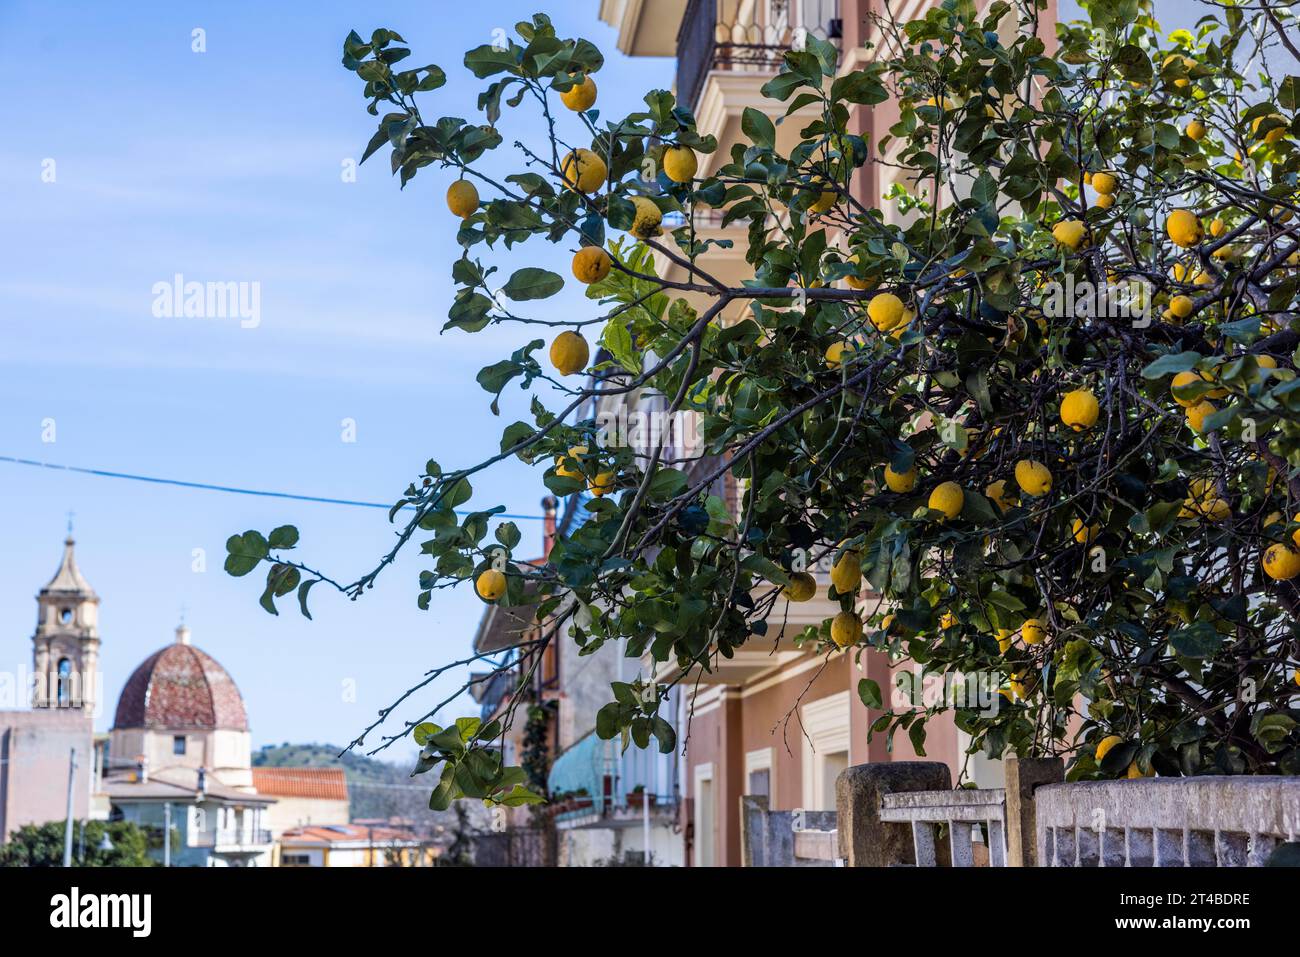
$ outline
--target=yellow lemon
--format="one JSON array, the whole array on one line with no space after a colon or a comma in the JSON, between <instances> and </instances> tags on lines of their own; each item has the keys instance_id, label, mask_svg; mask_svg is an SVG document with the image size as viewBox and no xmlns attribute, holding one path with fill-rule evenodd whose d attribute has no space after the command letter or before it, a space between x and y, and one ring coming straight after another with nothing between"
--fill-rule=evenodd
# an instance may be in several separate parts
<instances>
[{"instance_id":1,"label":"yellow lemon","mask_svg":"<svg viewBox=\"0 0 1300 957\"><path fill-rule=\"evenodd\" d=\"M1022 673L1017 673L1012 675L1009 681L1010 691L1014 694L1015 698L1022 701L1027 700L1029 693L1029 684L1026 680L1026 676Z\"/></svg>"},{"instance_id":2,"label":"yellow lemon","mask_svg":"<svg viewBox=\"0 0 1300 957\"><path fill-rule=\"evenodd\" d=\"M1098 208L1109 209L1114 206L1115 198L1112 194L1099 194L1095 200L1095 204Z\"/></svg>"},{"instance_id":3,"label":"yellow lemon","mask_svg":"<svg viewBox=\"0 0 1300 957\"><path fill-rule=\"evenodd\" d=\"M615 473L611 471L605 471L597 474L588 486L589 493L598 498L614 491L616 478Z\"/></svg>"},{"instance_id":4,"label":"yellow lemon","mask_svg":"<svg viewBox=\"0 0 1300 957\"><path fill-rule=\"evenodd\" d=\"M1094 190L1100 194L1112 194L1115 190L1117 186L1117 181L1114 175L1104 172L1100 172L1093 175L1091 185Z\"/></svg>"},{"instance_id":5,"label":"yellow lemon","mask_svg":"<svg viewBox=\"0 0 1300 957\"><path fill-rule=\"evenodd\" d=\"M1153 776L1154 770L1143 773L1140 769L1138 764L1135 760L1129 766L1126 773L1127 778L1134 779Z\"/></svg>"},{"instance_id":6,"label":"yellow lemon","mask_svg":"<svg viewBox=\"0 0 1300 957\"><path fill-rule=\"evenodd\" d=\"M1013 633L1008 629L998 628L995 632L1000 652L1004 654L1010 649L1013 643Z\"/></svg>"},{"instance_id":7,"label":"yellow lemon","mask_svg":"<svg viewBox=\"0 0 1300 957\"><path fill-rule=\"evenodd\" d=\"M603 280L609 273L612 267L612 260L608 253L603 249L597 246L587 246L580 249L574 256L572 263L572 272L576 279L585 284L591 284Z\"/></svg>"},{"instance_id":8,"label":"yellow lemon","mask_svg":"<svg viewBox=\"0 0 1300 957\"><path fill-rule=\"evenodd\" d=\"M916 484L917 476L917 471L914 465L906 473L896 473L888 464L884 471L885 482L890 491L897 493L904 493L911 492Z\"/></svg>"},{"instance_id":9,"label":"yellow lemon","mask_svg":"<svg viewBox=\"0 0 1300 957\"><path fill-rule=\"evenodd\" d=\"M505 594L507 586L506 576L496 569L487 569L478 576L475 583L475 589L480 598L488 602L495 602Z\"/></svg>"},{"instance_id":10,"label":"yellow lemon","mask_svg":"<svg viewBox=\"0 0 1300 957\"><path fill-rule=\"evenodd\" d=\"M941 617L939 621L939 625L940 629L945 630L956 627L959 623L956 615L950 611L946 611Z\"/></svg>"},{"instance_id":11,"label":"yellow lemon","mask_svg":"<svg viewBox=\"0 0 1300 957\"><path fill-rule=\"evenodd\" d=\"M1284 117L1278 114L1272 114L1268 116L1257 117L1252 123L1251 128L1252 134L1259 136L1259 128L1265 120L1278 120L1283 124L1270 129L1261 136L1266 144L1274 144L1284 137L1287 131Z\"/></svg>"},{"instance_id":12,"label":"yellow lemon","mask_svg":"<svg viewBox=\"0 0 1300 957\"><path fill-rule=\"evenodd\" d=\"M1045 638L1046 634L1045 628L1040 620L1035 618L1025 620L1021 627L1021 639L1028 645L1037 645L1042 643Z\"/></svg>"},{"instance_id":13,"label":"yellow lemon","mask_svg":"<svg viewBox=\"0 0 1300 957\"><path fill-rule=\"evenodd\" d=\"M1177 403L1187 409L1201 400L1200 398L1184 399L1178 397L1173 391L1204 380L1198 373L1191 371L1185 371L1176 374L1171 381L1171 393Z\"/></svg>"},{"instance_id":14,"label":"yellow lemon","mask_svg":"<svg viewBox=\"0 0 1300 957\"><path fill-rule=\"evenodd\" d=\"M1014 494L1008 490L1006 480L999 479L989 484L985 490L985 494L1003 513L1016 505Z\"/></svg>"},{"instance_id":15,"label":"yellow lemon","mask_svg":"<svg viewBox=\"0 0 1300 957\"><path fill-rule=\"evenodd\" d=\"M473 215L478 208L480 200L477 189L472 182L462 179L452 183L447 192L446 199L449 210L455 215L463 219Z\"/></svg>"},{"instance_id":16,"label":"yellow lemon","mask_svg":"<svg viewBox=\"0 0 1300 957\"><path fill-rule=\"evenodd\" d=\"M560 94L561 101L569 109L576 112L582 112L591 108L597 100L597 87L595 82L590 76L586 76L581 84L575 84L567 91Z\"/></svg>"},{"instance_id":17,"label":"yellow lemon","mask_svg":"<svg viewBox=\"0 0 1300 957\"><path fill-rule=\"evenodd\" d=\"M1101 533L1101 524L1086 525L1080 518L1075 518L1072 523L1072 533L1076 542L1083 544L1091 544Z\"/></svg>"},{"instance_id":18,"label":"yellow lemon","mask_svg":"<svg viewBox=\"0 0 1300 957\"><path fill-rule=\"evenodd\" d=\"M941 484L932 491L928 500L928 508L942 513L946 519L956 519L960 514L964 504L964 490L955 482L949 481Z\"/></svg>"},{"instance_id":19,"label":"yellow lemon","mask_svg":"<svg viewBox=\"0 0 1300 957\"><path fill-rule=\"evenodd\" d=\"M1123 743L1123 739L1117 735L1108 735L1099 741L1095 749L1095 760L1099 765L1108 752L1119 744Z\"/></svg>"},{"instance_id":20,"label":"yellow lemon","mask_svg":"<svg viewBox=\"0 0 1300 957\"><path fill-rule=\"evenodd\" d=\"M671 147L665 151L663 158L663 169L668 178L677 183L684 183L693 180L698 169L698 160L696 154L691 148L679 145Z\"/></svg>"},{"instance_id":21,"label":"yellow lemon","mask_svg":"<svg viewBox=\"0 0 1300 957\"><path fill-rule=\"evenodd\" d=\"M1272 544L1265 552L1262 561L1263 568L1266 574L1275 580L1290 580L1300 575L1300 553L1280 543Z\"/></svg>"},{"instance_id":22,"label":"yellow lemon","mask_svg":"<svg viewBox=\"0 0 1300 957\"><path fill-rule=\"evenodd\" d=\"M1082 244L1086 236L1086 228L1083 222L1076 220L1062 220L1054 225L1051 233L1058 244L1073 251L1078 249Z\"/></svg>"},{"instance_id":23,"label":"yellow lemon","mask_svg":"<svg viewBox=\"0 0 1300 957\"><path fill-rule=\"evenodd\" d=\"M1194 141L1199 142L1203 139L1207 132L1207 128L1203 122L1198 119L1194 119L1187 124L1184 131L1187 136Z\"/></svg>"},{"instance_id":24,"label":"yellow lemon","mask_svg":"<svg viewBox=\"0 0 1300 957\"><path fill-rule=\"evenodd\" d=\"M807 572L796 572L789 576L790 584L782 589L782 593L790 602L805 602L813 598L816 593L817 587L814 576Z\"/></svg>"},{"instance_id":25,"label":"yellow lemon","mask_svg":"<svg viewBox=\"0 0 1300 957\"><path fill-rule=\"evenodd\" d=\"M1099 404L1094 394L1089 389L1079 389L1070 392L1063 398L1060 409L1060 416L1064 424L1076 431L1082 431L1090 428L1096 424L1099 414Z\"/></svg>"},{"instance_id":26,"label":"yellow lemon","mask_svg":"<svg viewBox=\"0 0 1300 957\"><path fill-rule=\"evenodd\" d=\"M559 373L566 376L585 369L589 358L589 347L584 337L573 331L569 330L560 333L553 341L550 348L550 360Z\"/></svg>"},{"instance_id":27,"label":"yellow lemon","mask_svg":"<svg viewBox=\"0 0 1300 957\"><path fill-rule=\"evenodd\" d=\"M593 193L599 190L605 183L608 170L604 161L597 153L587 149L577 149L566 155L561 165L561 173L567 186L584 193Z\"/></svg>"},{"instance_id":28,"label":"yellow lemon","mask_svg":"<svg viewBox=\"0 0 1300 957\"><path fill-rule=\"evenodd\" d=\"M877 284L877 280L870 278L863 279L855 275L850 275L844 278L849 287L856 290L866 290L872 288ZM854 254L848 261L857 264L861 264L861 259L859 254Z\"/></svg>"},{"instance_id":29,"label":"yellow lemon","mask_svg":"<svg viewBox=\"0 0 1300 957\"><path fill-rule=\"evenodd\" d=\"M883 293L873 297L868 304L867 311L868 317L876 329L883 332L887 332L895 328L903 319L905 311L905 305L899 297L891 293Z\"/></svg>"},{"instance_id":30,"label":"yellow lemon","mask_svg":"<svg viewBox=\"0 0 1300 957\"><path fill-rule=\"evenodd\" d=\"M845 351L851 349L851 344L846 341L840 341L832 344L827 348L824 355L827 366L832 369L839 368L843 360Z\"/></svg>"},{"instance_id":31,"label":"yellow lemon","mask_svg":"<svg viewBox=\"0 0 1300 957\"><path fill-rule=\"evenodd\" d=\"M1216 218L1210 223L1209 231L1212 237L1217 238L1223 235L1227 229L1225 222L1220 218Z\"/></svg>"},{"instance_id":32,"label":"yellow lemon","mask_svg":"<svg viewBox=\"0 0 1300 957\"><path fill-rule=\"evenodd\" d=\"M654 202L645 197L637 196L632 199L636 211L634 223L630 230L633 236L643 239L649 239L661 234L662 212Z\"/></svg>"},{"instance_id":33,"label":"yellow lemon","mask_svg":"<svg viewBox=\"0 0 1300 957\"><path fill-rule=\"evenodd\" d=\"M1194 302L1189 296L1182 295L1172 297L1169 304L1169 310L1172 315L1180 319L1186 318L1192 311L1194 307Z\"/></svg>"},{"instance_id":34,"label":"yellow lemon","mask_svg":"<svg viewBox=\"0 0 1300 957\"><path fill-rule=\"evenodd\" d=\"M863 635L861 618L856 614L851 612L841 612L834 617L831 627L831 638L839 648L846 648L860 641Z\"/></svg>"},{"instance_id":35,"label":"yellow lemon","mask_svg":"<svg viewBox=\"0 0 1300 957\"><path fill-rule=\"evenodd\" d=\"M1185 408L1185 416L1188 424L1198 435L1204 432L1205 421L1217 411L1217 407L1207 400L1203 399Z\"/></svg>"},{"instance_id":36,"label":"yellow lemon","mask_svg":"<svg viewBox=\"0 0 1300 957\"><path fill-rule=\"evenodd\" d=\"M830 575L831 582L837 592L842 595L852 594L857 591L861 578L861 568L858 556L852 552L845 552L833 566Z\"/></svg>"},{"instance_id":37,"label":"yellow lemon","mask_svg":"<svg viewBox=\"0 0 1300 957\"><path fill-rule=\"evenodd\" d=\"M1168 215L1165 225L1167 234L1174 243L1183 248L1190 248L1200 242L1203 237L1203 229L1200 219L1191 211L1184 209L1175 209Z\"/></svg>"},{"instance_id":38,"label":"yellow lemon","mask_svg":"<svg viewBox=\"0 0 1300 957\"><path fill-rule=\"evenodd\" d=\"M579 465L571 468L567 463L571 460L577 460L589 450L584 446L576 446L569 449L567 454L556 457L556 475L579 480L584 477Z\"/></svg>"},{"instance_id":39,"label":"yellow lemon","mask_svg":"<svg viewBox=\"0 0 1300 957\"><path fill-rule=\"evenodd\" d=\"M1040 496L1050 492L1052 485L1052 474L1045 464L1029 459L1022 459L1015 465L1015 476L1017 483L1024 492L1032 496Z\"/></svg>"}]
</instances>

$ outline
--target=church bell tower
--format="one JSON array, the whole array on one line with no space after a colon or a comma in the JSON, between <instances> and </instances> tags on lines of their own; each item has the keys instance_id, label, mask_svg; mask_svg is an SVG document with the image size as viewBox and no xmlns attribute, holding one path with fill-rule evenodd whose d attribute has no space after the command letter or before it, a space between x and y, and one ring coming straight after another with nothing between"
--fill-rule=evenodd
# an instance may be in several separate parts
<instances>
[{"instance_id":1,"label":"church bell tower","mask_svg":"<svg viewBox=\"0 0 1300 957\"><path fill-rule=\"evenodd\" d=\"M33 706L37 708L64 708L93 712L98 696L98 658L100 642L97 624L99 599L77 567L74 549L75 544L70 527L61 563L54 577L37 595L38 621L33 640L35 683Z\"/></svg>"}]
</instances>

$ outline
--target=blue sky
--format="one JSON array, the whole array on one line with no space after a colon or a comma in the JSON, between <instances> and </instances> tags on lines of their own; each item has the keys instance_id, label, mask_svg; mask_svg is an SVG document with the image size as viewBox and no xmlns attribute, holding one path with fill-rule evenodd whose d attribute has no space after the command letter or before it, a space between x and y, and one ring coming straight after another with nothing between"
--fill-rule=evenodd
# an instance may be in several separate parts
<instances>
[{"instance_id":1,"label":"blue sky","mask_svg":"<svg viewBox=\"0 0 1300 957\"><path fill-rule=\"evenodd\" d=\"M400 193L382 153L360 168L357 183L344 183L342 163L357 158L374 129L358 80L339 65L344 35L389 26L411 41L411 64L440 63L450 76L446 87L425 97L424 115L474 117L479 83L461 65L463 53L539 9L535 3L79 3L0 3L0 125L11 132L0 147L0 317L0 455L234 486L381 502L395 499L431 456L447 466L473 463L496 449L502 426L525 414L527 395L514 388L496 420L473 376L532 337L516 329L438 335L451 299L456 224L442 202L450 174L428 168ZM109 704L98 725L105 730L128 673L170 639L184 605L195 642L227 666L245 695L255 745L289 740L345 742L426 669L466 653L482 606L467 588L438 595L428 613L415 608L419 557L411 551L358 603L316 589L310 623L289 603L277 619L257 607L258 585L226 576L221 567L230 533L291 522L302 530L302 558L350 581L389 548L393 532L383 511L260 499L0 464L0 516L7 544L0 552L0 670L14 672L29 662L37 590L56 570L68 510L74 510L81 567L101 597L102 658ZM548 6L561 32L592 38L609 58L599 78L601 107L627 113L647 90L671 84L671 61L622 58L591 1ZM178 273L188 280L261 283L261 323L244 329L236 319L156 318L151 286ZM519 465L500 467L477 483L475 502L538 516L544 489L534 474ZM531 115L508 110L500 125L508 143L541 135ZM547 304L543 318L590 313L591 306L572 287ZM542 242L528 256L567 275L567 254ZM540 522L522 522L525 553L540 547ZM341 441L344 418L356 420L356 443ZM206 53L190 50L195 27L206 31ZM192 571L195 548L206 549L207 572ZM46 419L54 420L55 442L42 441ZM357 702L344 701L345 682L355 682ZM41 179L53 159L54 183Z\"/></svg>"}]
</instances>

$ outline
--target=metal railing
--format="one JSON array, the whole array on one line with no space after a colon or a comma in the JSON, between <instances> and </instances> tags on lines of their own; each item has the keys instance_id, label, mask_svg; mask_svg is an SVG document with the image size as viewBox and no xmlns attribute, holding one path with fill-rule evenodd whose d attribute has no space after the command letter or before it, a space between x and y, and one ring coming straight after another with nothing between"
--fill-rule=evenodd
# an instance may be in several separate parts
<instances>
[{"instance_id":1,"label":"metal railing","mask_svg":"<svg viewBox=\"0 0 1300 957\"><path fill-rule=\"evenodd\" d=\"M579 826L609 817L636 817L647 803L653 814L675 813L680 793L677 780L677 762L670 756L661 755L653 742L646 750L632 746L624 752L618 739L602 740L592 731L556 758L552 765L548 783L557 825Z\"/></svg>"},{"instance_id":2,"label":"metal railing","mask_svg":"<svg viewBox=\"0 0 1300 957\"><path fill-rule=\"evenodd\" d=\"M233 846L253 846L271 844L271 835L269 830L256 828L220 828L195 831L192 838L192 845L202 847Z\"/></svg>"},{"instance_id":3,"label":"metal railing","mask_svg":"<svg viewBox=\"0 0 1300 957\"><path fill-rule=\"evenodd\" d=\"M842 23L839 13L839 0L771 0L765 12L766 22L725 22L719 17L718 0L689 0L678 34L677 99L684 105L694 109L709 72L713 70L776 72L786 51L801 46L807 36L813 35L825 40L838 40L842 35Z\"/></svg>"}]
</instances>

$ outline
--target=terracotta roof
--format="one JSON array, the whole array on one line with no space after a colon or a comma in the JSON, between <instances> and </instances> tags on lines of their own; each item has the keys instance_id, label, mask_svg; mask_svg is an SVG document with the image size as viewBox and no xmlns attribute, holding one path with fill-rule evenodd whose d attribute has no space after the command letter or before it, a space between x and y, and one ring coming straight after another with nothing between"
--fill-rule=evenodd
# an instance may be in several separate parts
<instances>
[{"instance_id":1,"label":"terracotta roof","mask_svg":"<svg viewBox=\"0 0 1300 957\"><path fill-rule=\"evenodd\" d=\"M194 769L173 768L163 772L150 774L148 782L139 781L132 773L114 772L105 777L102 783L103 792L111 801L162 800L193 802L197 787L197 775ZM205 781L205 798L227 803L268 805L275 802L275 798L229 787L215 780L212 774L208 774Z\"/></svg>"},{"instance_id":2,"label":"terracotta roof","mask_svg":"<svg viewBox=\"0 0 1300 957\"><path fill-rule=\"evenodd\" d=\"M301 797L327 799L348 800L348 794L343 768L320 767L252 767L253 785L259 793L281 797Z\"/></svg>"},{"instance_id":3,"label":"terracotta roof","mask_svg":"<svg viewBox=\"0 0 1300 957\"><path fill-rule=\"evenodd\" d=\"M419 839L410 829L377 826L373 827L354 824L340 824L338 825L309 825L291 828L283 832L280 839L282 845L297 844L336 844L363 843L415 842Z\"/></svg>"},{"instance_id":4,"label":"terracotta roof","mask_svg":"<svg viewBox=\"0 0 1300 957\"><path fill-rule=\"evenodd\" d=\"M223 729L247 731L248 725L243 700L232 678L216 660L198 648L179 641L156 652L144 661L129 678L119 699L113 728L137 728L167 730L204 730ZM187 629L183 640L189 640Z\"/></svg>"}]
</instances>

